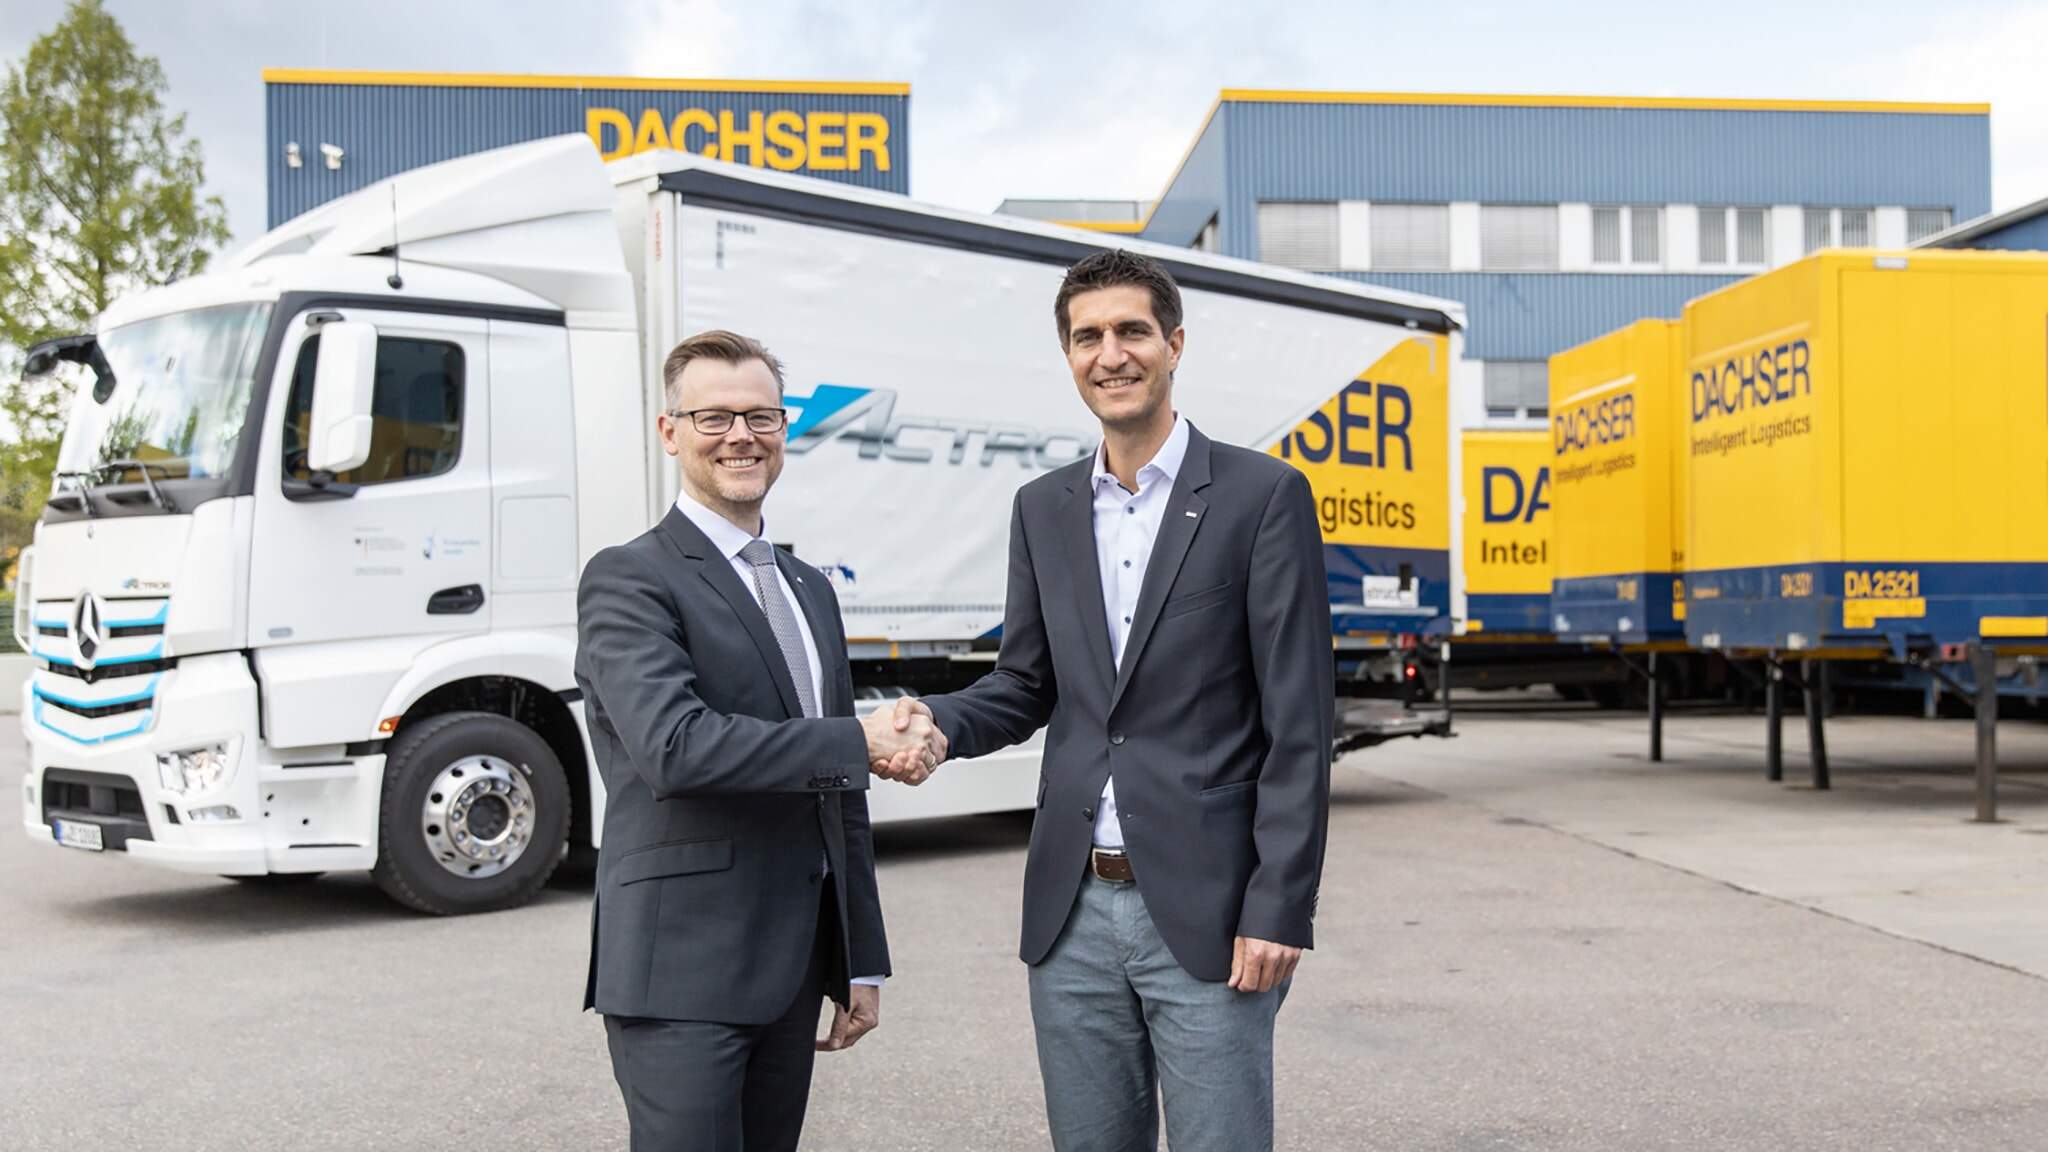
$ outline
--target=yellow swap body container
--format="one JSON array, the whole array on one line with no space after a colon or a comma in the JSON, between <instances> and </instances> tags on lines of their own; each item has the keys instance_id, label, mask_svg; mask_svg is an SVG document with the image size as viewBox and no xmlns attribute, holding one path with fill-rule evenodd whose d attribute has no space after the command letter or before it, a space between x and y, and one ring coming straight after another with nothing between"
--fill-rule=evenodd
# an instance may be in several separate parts
<instances>
[{"instance_id":1,"label":"yellow swap body container","mask_svg":"<svg viewBox=\"0 0 2048 1152\"><path fill-rule=\"evenodd\" d=\"M1467 635L1479 638L1551 639L1549 604L1551 577L1550 439L1544 431L1485 431L1463 433L1462 467L1464 503L1463 568L1467 591Z\"/></svg>"},{"instance_id":2,"label":"yellow swap body container","mask_svg":"<svg viewBox=\"0 0 2048 1152\"><path fill-rule=\"evenodd\" d=\"M1684 638L1684 478L1678 455L1686 430L1682 400L1681 326L1675 321L1648 318L1557 354L1550 359L1551 493L1555 563L1550 602L1552 628L1560 638L1638 644Z\"/></svg>"},{"instance_id":3,"label":"yellow swap body container","mask_svg":"<svg viewBox=\"0 0 2048 1152\"><path fill-rule=\"evenodd\" d=\"M1339 636L1450 635L1463 606L1456 605L1451 492L1459 443L1451 428L1449 366L1456 349L1449 336L1420 333L1401 341L1269 450L1306 474L1315 498L1321 527L1334 633Z\"/></svg>"},{"instance_id":4,"label":"yellow swap body container","mask_svg":"<svg viewBox=\"0 0 2048 1152\"><path fill-rule=\"evenodd\" d=\"M1894 654L1973 639L2048 635L2048 255L1980 252L1879 253L1849 250L1821 254L1697 299L1685 311L1690 488L1687 636L1700 646L1789 650L1885 646Z\"/></svg>"}]
</instances>

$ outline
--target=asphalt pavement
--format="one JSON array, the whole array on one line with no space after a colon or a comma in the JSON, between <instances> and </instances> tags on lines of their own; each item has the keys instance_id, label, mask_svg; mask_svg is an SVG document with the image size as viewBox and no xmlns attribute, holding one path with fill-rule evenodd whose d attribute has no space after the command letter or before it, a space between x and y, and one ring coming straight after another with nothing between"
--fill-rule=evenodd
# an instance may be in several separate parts
<instances>
[{"instance_id":1,"label":"asphalt pavement","mask_svg":"<svg viewBox=\"0 0 2048 1152\"><path fill-rule=\"evenodd\" d=\"M1761 723L1749 717L1674 717L1664 766L1643 761L1641 717L1514 709L1465 717L1459 739L1386 745L1338 765L1316 950L1304 962L1278 1025L1279 1146L1290 1149L2013 1149L2048 1147L2048 982L2029 970L2028 927L2048 902L2037 870L2048 851L2047 729L2014 727L2008 825L1967 824L1967 725L1841 719L1834 793L1766 785L1757 770ZM624 1122L597 1018L578 1013L588 941L588 877L563 876L529 908L446 921L395 908L362 876L276 889L167 873L30 841L18 830L22 792L0 788L0 1149L625 1149ZM883 996L883 1027L850 1052L820 1057L805 1145L816 1150L1003 1150L1047 1147L1022 965L1013 957L1028 818L1004 815L883 828L877 841L896 972ZM24 766L15 719L0 720L0 780Z\"/></svg>"}]
</instances>

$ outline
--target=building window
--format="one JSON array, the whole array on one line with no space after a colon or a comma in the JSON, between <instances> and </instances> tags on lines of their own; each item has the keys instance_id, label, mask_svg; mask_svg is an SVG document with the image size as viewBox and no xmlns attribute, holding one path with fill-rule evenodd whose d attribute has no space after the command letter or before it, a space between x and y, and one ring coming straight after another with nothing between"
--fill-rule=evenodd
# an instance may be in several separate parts
<instances>
[{"instance_id":1,"label":"building window","mask_svg":"<svg viewBox=\"0 0 2048 1152\"><path fill-rule=\"evenodd\" d=\"M1698 211L1699 233L1699 260L1704 265L1726 264L1728 260L1727 225L1728 208L1716 206L1703 206Z\"/></svg>"},{"instance_id":2,"label":"building window","mask_svg":"<svg viewBox=\"0 0 2048 1152\"><path fill-rule=\"evenodd\" d=\"M1338 207L1335 202L1263 202L1258 204L1257 221L1259 258L1266 263L1307 271L1333 271L1339 266Z\"/></svg>"},{"instance_id":3,"label":"building window","mask_svg":"<svg viewBox=\"0 0 2048 1152\"><path fill-rule=\"evenodd\" d=\"M1909 245L1950 227L1952 222L1952 210L1947 208L1908 208L1906 213L1907 239Z\"/></svg>"},{"instance_id":4,"label":"building window","mask_svg":"<svg viewBox=\"0 0 2048 1152\"><path fill-rule=\"evenodd\" d=\"M1623 262L1622 226L1621 217L1624 210L1618 207L1597 207L1592 208L1591 247L1591 259L1593 263L1617 265Z\"/></svg>"},{"instance_id":5,"label":"building window","mask_svg":"<svg viewBox=\"0 0 2048 1152\"><path fill-rule=\"evenodd\" d=\"M1807 207L1803 214L1803 228L1802 253L1810 254L1820 249L1834 246L1833 218L1831 209Z\"/></svg>"},{"instance_id":6,"label":"building window","mask_svg":"<svg viewBox=\"0 0 2048 1152\"><path fill-rule=\"evenodd\" d=\"M1699 210L1699 249L1701 265L1766 265L1769 260L1768 229L1768 209L1760 207L1702 206ZM1732 247L1730 241L1731 222L1734 234Z\"/></svg>"},{"instance_id":7,"label":"building window","mask_svg":"<svg viewBox=\"0 0 2048 1152\"><path fill-rule=\"evenodd\" d=\"M1656 205L1596 206L1592 208L1592 262L1597 265L1659 265L1661 260L1662 209Z\"/></svg>"},{"instance_id":8,"label":"building window","mask_svg":"<svg viewBox=\"0 0 2048 1152\"><path fill-rule=\"evenodd\" d=\"M1658 265L1661 261L1662 208L1655 205L1634 205L1629 208L1630 228L1630 242L1629 263L1637 265Z\"/></svg>"},{"instance_id":9,"label":"building window","mask_svg":"<svg viewBox=\"0 0 2048 1152\"><path fill-rule=\"evenodd\" d=\"M1447 204L1376 203L1371 204L1369 218L1371 267L1375 270L1444 270L1450 267L1450 238L1449 209Z\"/></svg>"},{"instance_id":10,"label":"building window","mask_svg":"<svg viewBox=\"0 0 2048 1152\"><path fill-rule=\"evenodd\" d=\"M1480 211L1480 255L1482 268L1489 270L1554 270L1559 267L1558 242L1558 208L1554 205L1482 205Z\"/></svg>"},{"instance_id":11,"label":"building window","mask_svg":"<svg viewBox=\"0 0 2048 1152\"><path fill-rule=\"evenodd\" d=\"M1517 361L1497 360L1482 363L1484 403L1489 417L1505 419L1546 417L1548 412L1548 366L1546 361Z\"/></svg>"},{"instance_id":12,"label":"building window","mask_svg":"<svg viewBox=\"0 0 2048 1152\"><path fill-rule=\"evenodd\" d=\"M1762 265L1768 263L1767 210L1763 208L1740 208L1735 211L1736 225L1736 260L1741 264Z\"/></svg>"},{"instance_id":13,"label":"building window","mask_svg":"<svg viewBox=\"0 0 2048 1152\"><path fill-rule=\"evenodd\" d=\"M1872 247L1872 209L1839 209L1839 235L1841 245L1845 247Z\"/></svg>"},{"instance_id":14,"label":"building window","mask_svg":"<svg viewBox=\"0 0 2048 1152\"><path fill-rule=\"evenodd\" d=\"M1829 247L1868 247L1871 243L1871 224L1872 210L1865 208L1840 208L1806 207L1803 213L1802 251L1807 254Z\"/></svg>"}]
</instances>

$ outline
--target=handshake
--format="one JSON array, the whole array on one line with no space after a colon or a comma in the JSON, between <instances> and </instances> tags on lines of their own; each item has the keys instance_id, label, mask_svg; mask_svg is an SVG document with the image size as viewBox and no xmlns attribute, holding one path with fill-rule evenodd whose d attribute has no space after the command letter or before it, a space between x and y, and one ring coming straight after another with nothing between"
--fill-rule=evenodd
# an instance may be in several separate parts
<instances>
[{"instance_id":1,"label":"handshake","mask_svg":"<svg viewBox=\"0 0 2048 1152\"><path fill-rule=\"evenodd\" d=\"M916 785L929 778L948 754L948 741L935 725L929 707L912 698L903 696L891 707L877 709L859 720L864 730L873 774L881 778Z\"/></svg>"}]
</instances>

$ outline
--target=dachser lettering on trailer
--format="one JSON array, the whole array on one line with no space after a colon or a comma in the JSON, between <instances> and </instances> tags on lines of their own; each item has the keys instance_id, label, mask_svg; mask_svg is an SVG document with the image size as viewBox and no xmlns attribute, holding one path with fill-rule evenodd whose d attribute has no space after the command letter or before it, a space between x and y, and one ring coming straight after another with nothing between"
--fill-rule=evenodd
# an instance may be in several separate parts
<instances>
[{"instance_id":1,"label":"dachser lettering on trailer","mask_svg":"<svg viewBox=\"0 0 2048 1152\"><path fill-rule=\"evenodd\" d=\"M1409 431L1414 411L1409 391L1403 386L1358 379L1347 384L1337 398L1335 427L1320 410L1305 418L1303 427L1282 438L1279 451L1283 459L1299 458L1313 464L1327 463L1334 453L1341 465L1390 470L1398 453L1401 471L1414 472L1414 454ZM1360 445L1359 438L1372 433L1370 451Z\"/></svg>"},{"instance_id":2,"label":"dachser lettering on trailer","mask_svg":"<svg viewBox=\"0 0 2048 1152\"><path fill-rule=\"evenodd\" d=\"M1634 395L1622 394L1600 400L1596 403L1573 407L1553 415L1554 450L1559 456L1627 440L1634 436Z\"/></svg>"},{"instance_id":3,"label":"dachser lettering on trailer","mask_svg":"<svg viewBox=\"0 0 2048 1152\"><path fill-rule=\"evenodd\" d=\"M971 453L978 466L989 467L1006 458L1027 469L1053 469L1080 460L1094 451L1094 441L1079 434L988 422L961 422L915 415L895 416L896 391L889 389L869 389L819 383L808 396L785 396L785 402L801 411L788 427L787 452L804 455L829 441L842 439L856 442L860 459L887 459L908 463L933 463L943 450L950 465L967 464Z\"/></svg>"},{"instance_id":4,"label":"dachser lettering on trailer","mask_svg":"<svg viewBox=\"0 0 2048 1152\"><path fill-rule=\"evenodd\" d=\"M1549 468L1537 468L1534 483L1526 483L1520 472L1514 468L1497 466L1483 466L1482 471L1482 514L1484 523L1533 523L1538 513L1549 511L1550 507L1547 497L1549 482Z\"/></svg>"},{"instance_id":5,"label":"dachser lettering on trailer","mask_svg":"<svg viewBox=\"0 0 2048 1152\"><path fill-rule=\"evenodd\" d=\"M1369 492L1354 497L1347 489L1340 489L1336 494L1321 496L1318 501L1318 513L1324 535L1332 535L1345 528L1367 527L1413 530L1417 523L1417 512L1413 501L1394 501L1377 492Z\"/></svg>"},{"instance_id":6,"label":"dachser lettering on trailer","mask_svg":"<svg viewBox=\"0 0 2048 1152\"><path fill-rule=\"evenodd\" d=\"M738 116L732 109L685 108L671 117L652 107L641 110L636 120L619 108L593 107L586 109L586 130L606 162L646 151L671 149L778 171L838 172L889 171L892 165L889 120L880 113L849 111L752 110Z\"/></svg>"},{"instance_id":7,"label":"dachser lettering on trailer","mask_svg":"<svg viewBox=\"0 0 2048 1152\"><path fill-rule=\"evenodd\" d=\"M1692 373L1690 380L1692 420L1696 423L1718 416L1738 414L1750 408L1766 408L1811 393L1810 352L1808 342L1802 339L1756 350L1741 359L1730 358L1721 363Z\"/></svg>"}]
</instances>

